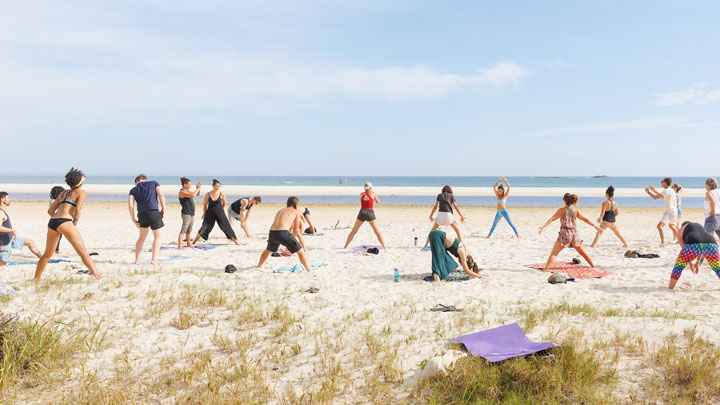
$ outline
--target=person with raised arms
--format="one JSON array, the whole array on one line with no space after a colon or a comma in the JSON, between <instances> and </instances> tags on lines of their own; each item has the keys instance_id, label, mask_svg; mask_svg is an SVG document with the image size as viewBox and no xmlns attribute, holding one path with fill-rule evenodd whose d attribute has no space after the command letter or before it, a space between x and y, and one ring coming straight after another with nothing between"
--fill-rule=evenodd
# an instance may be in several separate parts
<instances>
[{"instance_id":1,"label":"person with raised arms","mask_svg":"<svg viewBox=\"0 0 720 405\"><path fill-rule=\"evenodd\" d=\"M183 237L184 237L189 248L193 248L194 246L192 242L191 234L194 222L195 208L194 197L197 197L200 193L202 183L198 182L194 190L191 190L191 181L187 177L183 177L180 179L182 188L179 191L178 196L181 207L181 216L182 222L180 232L178 238L178 250L182 250L183 246Z\"/></svg>"},{"instance_id":2,"label":"person with raised arms","mask_svg":"<svg viewBox=\"0 0 720 405\"><path fill-rule=\"evenodd\" d=\"M33 281L41 281L41 277L48 262L55 252L61 235L65 236L66 240L71 244L85 265L97 280L102 277L86 250L82 237L77 228L85 199L87 194L82 188L85 178L84 174L79 170L71 168L65 177L66 183L71 189L63 191L48 209L48 213L51 217L48 223L46 246L45 250L38 263Z\"/></svg>"},{"instance_id":3,"label":"person with raised arms","mask_svg":"<svg viewBox=\"0 0 720 405\"><path fill-rule=\"evenodd\" d=\"M288 198L286 207L278 211L270 228L267 246L260 256L257 267L261 268L267 259L272 253L277 252L281 245L287 248L293 254L297 253L299 260L307 271L312 270L307 260L302 242L302 218L298 208L299 199L293 196Z\"/></svg>"},{"instance_id":4,"label":"person with raised arms","mask_svg":"<svg viewBox=\"0 0 720 405\"><path fill-rule=\"evenodd\" d=\"M497 199L496 210L496 215L491 228L487 237L489 239L494 231L498 223L504 218L513 230L517 238L519 238L518 232L510 217L506 208L507 198L510 193L510 184L506 177L503 177L497 181L493 187L493 190ZM506 190L504 186L501 182L504 182L507 186Z\"/></svg>"},{"instance_id":5,"label":"person with raised arms","mask_svg":"<svg viewBox=\"0 0 720 405\"><path fill-rule=\"evenodd\" d=\"M665 237L664 236L663 228L666 224L670 228L673 233L674 238L677 239L677 228L676 224L678 215L676 194L672 187L672 178L667 177L661 180L661 185L664 191L658 192L652 185L645 187L645 191L652 199L664 199L665 206L665 210L660 220L657 225L657 228L660 236L661 244L664 244Z\"/></svg>"},{"instance_id":6,"label":"person with raised arms","mask_svg":"<svg viewBox=\"0 0 720 405\"><path fill-rule=\"evenodd\" d=\"M140 264L140 257L144 243L150 231L152 229L153 237L151 264L158 264L157 257L160 246L161 230L164 226L163 218L166 206L165 197L158 182L154 181L149 181L144 174L139 174L135 179L135 186L130 190L128 198L128 209L131 220L139 230L139 236L136 242L135 249L135 263ZM137 207L137 220L135 216L135 207Z\"/></svg>"}]
</instances>

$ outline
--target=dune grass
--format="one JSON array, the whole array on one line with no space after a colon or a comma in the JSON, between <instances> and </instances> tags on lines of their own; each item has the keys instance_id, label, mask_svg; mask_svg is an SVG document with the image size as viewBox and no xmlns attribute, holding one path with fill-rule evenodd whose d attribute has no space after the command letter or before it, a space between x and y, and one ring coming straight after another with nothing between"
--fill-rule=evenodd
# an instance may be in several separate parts
<instances>
[{"instance_id":1,"label":"dune grass","mask_svg":"<svg viewBox=\"0 0 720 405\"><path fill-rule=\"evenodd\" d=\"M617 378L615 370L606 365L599 355L590 349L577 347L572 341L567 340L561 346L546 353L525 357L520 357L497 363L491 363L481 358L466 357L459 360L454 371L447 376L441 376L433 379L420 381L416 386L413 394L415 398L433 404L462 404L491 403L514 404L541 403L565 403L604 404L614 402L610 396Z\"/></svg>"}]
</instances>

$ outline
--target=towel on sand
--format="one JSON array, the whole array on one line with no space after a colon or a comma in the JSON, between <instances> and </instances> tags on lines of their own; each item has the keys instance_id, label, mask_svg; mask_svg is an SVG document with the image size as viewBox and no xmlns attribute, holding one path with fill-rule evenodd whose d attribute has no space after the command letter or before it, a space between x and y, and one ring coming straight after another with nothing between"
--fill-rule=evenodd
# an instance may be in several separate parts
<instances>
[{"instance_id":1,"label":"towel on sand","mask_svg":"<svg viewBox=\"0 0 720 405\"><path fill-rule=\"evenodd\" d=\"M550 348L557 347L554 343L546 342L540 343L529 340L517 323L507 325L450 339L454 343L464 345L473 356L480 356L492 362L497 362L514 357L523 356L545 350Z\"/></svg>"},{"instance_id":2,"label":"towel on sand","mask_svg":"<svg viewBox=\"0 0 720 405\"><path fill-rule=\"evenodd\" d=\"M217 247L215 245L211 244L196 244L194 248L190 248L186 246L183 246L182 250L190 249L209 250L214 249ZM160 247L160 250L179 250L175 247L171 246L164 246Z\"/></svg>"},{"instance_id":3,"label":"towel on sand","mask_svg":"<svg viewBox=\"0 0 720 405\"><path fill-rule=\"evenodd\" d=\"M0 296L5 295L11 295L16 294L16 291L14 287L10 285L6 284L0 284Z\"/></svg>"},{"instance_id":4,"label":"towel on sand","mask_svg":"<svg viewBox=\"0 0 720 405\"><path fill-rule=\"evenodd\" d=\"M296 263L288 266L283 266L272 271L272 273L295 273L305 271L305 267L300 263ZM311 263L310 265L312 269L315 269L329 265L326 263Z\"/></svg>"},{"instance_id":5,"label":"towel on sand","mask_svg":"<svg viewBox=\"0 0 720 405\"><path fill-rule=\"evenodd\" d=\"M470 279L470 276L469 276L462 271L458 271L454 270L448 274L444 281L451 282L456 281L466 281ZM434 277L431 275L423 278L423 281L430 282L434 282Z\"/></svg>"},{"instance_id":6,"label":"towel on sand","mask_svg":"<svg viewBox=\"0 0 720 405\"><path fill-rule=\"evenodd\" d=\"M382 246L378 245L361 245L351 249L337 252L337 253L342 254L361 254L368 249L373 248L382 249Z\"/></svg>"},{"instance_id":7,"label":"towel on sand","mask_svg":"<svg viewBox=\"0 0 720 405\"><path fill-rule=\"evenodd\" d=\"M555 272L564 273L576 279L595 278L600 278L606 275L613 274L613 273L604 270L596 269L584 264L576 264L568 262L554 262L548 271ZM527 267L539 270L543 270L545 266L544 262L537 264L530 264L525 266Z\"/></svg>"},{"instance_id":8,"label":"towel on sand","mask_svg":"<svg viewBox=\"0 0 720 405\"><path fill-rule=\"evenodd\" d=\"M20 265L37 265L39 261L34 261L30 262L12 262L6 265L9 265L7 266ZM64 259L54 259L48 261L48 264L54 263L69 262L71 261Z\"/></svg>"}]
</instances>

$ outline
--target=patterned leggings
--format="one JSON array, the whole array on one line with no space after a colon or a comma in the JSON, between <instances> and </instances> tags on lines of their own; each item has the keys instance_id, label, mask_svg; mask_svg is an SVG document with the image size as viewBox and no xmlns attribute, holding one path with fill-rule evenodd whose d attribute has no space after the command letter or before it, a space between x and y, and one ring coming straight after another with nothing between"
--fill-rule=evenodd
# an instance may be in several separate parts
<instances>
[{"instance_id":1,"label":"patterned leggings","mask_svg":"<svg viewBox=\"0 0 720 405\"><path fill-rule=\"evenodd\" d=\"M708 263L716 274L720 277L720 250L717 244L705 243L699 243L697 244L688 244L684 245L676 261L676 263L672 271L671 278L675 280L679 279L682 272L688 264L689 264L695 259L701 256L707 259Z\"/></svg>"},{"instance_id":2,"label":"patterned leggings","mask_svg":"<svg viewBox=\"0 0 720 405\"><path fill-rule=\"evenodd\" d=\"M491 236L500 220L504 217L508 223L511 227L515 233L516 237L518 234L517 230L510 218L508 213L506 209L500 209L502 210L497 210L495 219L494 220L492 227L488 235L489 236Z\"/></svg>"}]
</instances>

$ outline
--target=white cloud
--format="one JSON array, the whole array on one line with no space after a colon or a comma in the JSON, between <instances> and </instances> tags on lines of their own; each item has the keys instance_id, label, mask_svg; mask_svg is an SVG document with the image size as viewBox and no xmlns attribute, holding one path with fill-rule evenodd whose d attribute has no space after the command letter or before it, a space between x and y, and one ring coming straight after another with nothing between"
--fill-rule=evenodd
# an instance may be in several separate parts
<instances>
[{"instance_id":1,"label":"white cloud","mask_svg":"<svg viewBox=\"0 0 720 405\"><path fill-rule=\"evenodd\" d=\"M656 94L656 104L660 106L671 106L683 104L694 101L697 104L706 104L720 100L720 89L712 90L706 90L710 83L706 82L695 83L691 88L667 93Z\"/></svg>"},{"instance_id":2,"label":"white cloud","mask_svg":"<svg viewBox=\"0 0 720 405\"><path fill-rule=\"evenodd\" d=\"M600 132L607 132L631 130L646 129L673 128L693 128L720 127L720 122L708 122L702 123L688 122L682 117L655 117L657 118L644 119L629 121L624 121L600 123L596 123L571 127L567 127L548 130L536 131L528 133L529 136L538 136L562 134L575 133Z\"/></svg>"}]
</instances>

